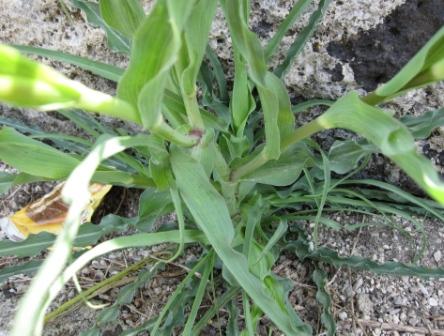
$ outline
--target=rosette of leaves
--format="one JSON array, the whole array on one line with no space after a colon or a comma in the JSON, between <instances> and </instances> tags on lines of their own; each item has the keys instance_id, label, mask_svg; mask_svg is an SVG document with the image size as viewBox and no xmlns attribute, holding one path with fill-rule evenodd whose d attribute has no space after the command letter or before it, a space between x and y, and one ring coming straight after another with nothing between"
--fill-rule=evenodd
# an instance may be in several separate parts
<instances>
[{"instance_id":1,"label":"rosette of leaves","mask_svg":"<svg viewBox=\"0 0 444 336\"><path fill-rule=\"evenodd\" d=\"M288 300L289 282L274 275L272 269L282 251L290 251L302 260L365 269L388 274L443 277L444 270L397 263L379 264L357 257L341 257L333 251L317 245L319 224L334 229L349 229L329 218L325 213L339 211L374 214L385 219L395 215L414 221L417 214L443 219L444 186L432 164L415 151L415 139L428 133L436 126L429 120L442 120L442 111L431 113L430 118L399 120L375 105L408 90L443 79L443 27L392 80L364 98L351 91L334 102L316 101L293 107L281 76L301 50L325 12L330 1L320 1L307 25L295 39L284 62L273 71L268 64L287 31L308 6L309 0L298 1L265 48L248 26L249 0L158 0L147 14L137 0L100 0L98 4L87 0L76 0L71 3L85 12L90 22L105 29L111 46L118 52L129 53L130 61L126 69L55 51L23 46L0 47L0 99L10 105L58 111L85 131L89 138L49 134L12 120L0 119L5 126L0 132L0 159L18 169L19 174L3 174L0 181L3 190L30 181L68 179L62 195L71 208L59 237L38 236L16 245L21 256L32 255L54 242L51 252L42 265L20 305L12 336L40 335L46 309L65 283L93 259L112 251L133 247L145 247L168 242L178 246L173 257L162 262L168 263L181 254L187 244L200 244L204 251L157 318L146 322L127 334L148 331L155 335L180 327L185 335L197 335L221 307L227 306L231 315L242 309L246 328L240 331L232 315L227 329L233 334L255 335L260 320L265 316L282 332L288 335L312 335L312 328L299 317ZM106 217L98 227L87 226L95 239L78 240L89 232L79 224L82 209L88 200L88 184L92 181L145 189L135 218ZM376 152L384 154L403 169L433 200L419 198L386 183L370 180L350 180L363 167L369 154ZM16 49L73 64L118 83L116 97L93 90L23 56ZM233 42L234 82L230 92L221 62L208 45L209 32L218 5L223 9ZM358 142L336 143L327 154L310 138L314 133L331 128L345 128L362 137ZM323 308L322 320L329 335L336 333L325 281L327 275L317 267L313 277L318 289L318 298ZM72 246L95 242L106 233L122 230L130 226L142 232L105 241L78 256L67 266ZM94 117L78 110L106 115L139 124L140 133L110 129ZM198 310L210 289L216 267L226 290L203 315ZM296 125L294 112L316 104L330 105L324 113L305 125ZM305 233L288 224L287 220L309 220L315 223L313 245ZM158 228L154 224L158 217L175 210L178 221ZM14 255L12 244L0 243L1 255ZM168 310L179 303L188 309ZM51 139L52 148L38 139ZM193 288L192 295L185 295L187 286ZM28 270L33 273L37 264L31 263ZM101 333L97 326L90 334ZM26 264L16 270L26 272ZM117 304L112 314L120 312Z\"/></svg>"}]
</instances>

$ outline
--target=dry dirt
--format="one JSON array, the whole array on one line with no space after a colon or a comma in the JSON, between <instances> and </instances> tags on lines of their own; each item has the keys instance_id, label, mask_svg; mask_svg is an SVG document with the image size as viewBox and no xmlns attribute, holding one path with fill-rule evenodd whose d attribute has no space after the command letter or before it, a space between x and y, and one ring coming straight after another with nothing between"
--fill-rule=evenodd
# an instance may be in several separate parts
<instances>
[{"instance_id":1,"label":"dry dirt","mask_svg":"<svg viewBox=\"0 0 444 336\"><path fill-rule=\"evenodd\" d=\"M334 302L334 315L338 322L338 335L434 335L444 335L444 279L429 280L406 277L377 276L366 272L352 272L346 269L330 269L328 287ZM384 30L385 19L397 11L404 11L404 20L408 20L410 12L405 8L424 1L386 0L357 0L343 1L335 0L332 4L324 20L288 73L285 79L296 102L311 98L337 98L347 90L354 89L365 91L377 78L370 83L361 80L354 65L356 57L351 54L364 38L373 38L375 42L380 36L371 34ZM57 0L0 0L0 42L26 44L60 50L123 66L128 62L124 57L112 52L107 48L104 34L99 29L89 26L79 11L71 11L73 23L65 17ZM322 242L345 255L352 253L368 257L381 262L391 260L410 261L419 237L409 240L391 228L373 225L352 233L344 232L322 231ZM119 334L124 329L148 319L156 313L183 276L183 266L200 252L191 247L184 257L159 274L152 282L144 286L133 303L123 306L121 318L105 334L109 336ZM316 331L320 330L319 321L320 312L315 300L313 284L308 277L311 265L302 264L289 253L280 258L276 272L291 279L294 285L290 298L301 316L312 324ZM140 259L165 248L164 246L148 250L130 250L123 253L114 253L98 260L82 272L79 278L82 285L86 287ZM273 0L257 0L253 2L252 28L265 40L271 35L295 1ZM388 106L398 114L419 114L444 105L443 84L411 93ZM6 335L18 301L30 282L27 276L17 276L0 285L0 336ZM18 118L27 123L37 125L48 131L76 134L80 131L55 114L43 114L33 111L11 108L0 104L0 115ZM45 327L45 335L78 335L93 324L97 312L82 305L77 310L59 318ZM0 200L0 216L5 216L49 191L53 183L40 183L16 188ZM444 225L440 222L423 220L429 240L428 251L420 263L432 267L444 267ZM73 67L46 60L42 60L62 71L71 78L80 80L89 86L112 93L116 89L114 84ZM219 12L212 31L212 45L229 68L231 62L228 33ZM402 174L386 161L376 158L373 163L373 175L403 185ZM438 165L444 149L442 135L437 132L423 145ZM114 197L125 200L121 215L133 215L137 205L137 193L122 194L118 192ZM340 213L334 218L343 224L362 223L374 224L374 218L348 216ZM217 334L218 325L224 325L226 314L222 312L220 320L213 320L213 325L206 329L205 335ZM56 305L76 294L73 285L69 285L57 300ZM117 291L113 289L99 297L101 302L111 302ZM292 30L291 34L299 32L310 16L304 15ZM18 258L1 258L0 265L12 265ZM395 219L403 227L414 233L412 224ZM283 53L291 42L291 35L284 39ZM332 52L332 46L341 49L343 54ZM444 13L438 13L438 21L443 19ZM0 164L0 170L11 169ZM146 9L150 7L150 1L145 1ZM383 75L391 75L389 68ZM275 61L282 57L282 52Z\"/></svg>"}]
</instances>

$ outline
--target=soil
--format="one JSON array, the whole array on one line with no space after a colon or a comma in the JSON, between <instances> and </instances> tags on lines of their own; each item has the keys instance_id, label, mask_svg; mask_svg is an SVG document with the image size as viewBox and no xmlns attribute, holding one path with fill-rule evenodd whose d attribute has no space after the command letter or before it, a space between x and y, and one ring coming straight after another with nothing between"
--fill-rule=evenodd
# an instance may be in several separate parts
<instances>
[{"instance_id":1,"label":"soil","mask_svg":"<svg viewBox=\"0 0 444 336\"><path fill-rule=\"evenodd\" d=\"M374 90L378 85L387 81L395 75L425 43L434 33L444 25L444 2L440 0L410 0L398 7L389 15L385 18L383 23L374 28L344 40L331 42L326 49L331 55L349 63L354 73L356 82L368 91ZM341 71L339 66L331 76L338 76Z\"/></svg>"},{"instance_id":2,"label":"soil","mask_svg":"<svg viewBox=\"0 0 444 336\"><path fill-rule=\"evenodd\" d=\"M389 78L444 22L443 0L353 0L345 2L333 1L324 19L300 56L294 63L285 78L295 102L313 98L336 98L348 90L370 90L382 81ZM333 312L338 324L338 335L418 335L433 334L430 329L444 333L444 279L427 280L410 277L400 278L339 269L327 268L329 281L327 288L333 299ZM86 24L85 19L79 11L72 10L74 24L65 18L56 0L0 0L0 42L29 44L61 50L123 66L128 62L125 57L108 50L103 32ZM346 214L334 214L333 218L343 224L366 223L365 227L356 232L321 230L321 243L334 249L343 255L357 254L381 262L392 260L410 262L421 239L413 225L398 218L392 219L413 236L408 238L388 226L381 226L376 218L354 216ZM184 275L183 267L200 253L199 249L191 246L182 257L138 291L137 299L121 308L121 317L113 324L109 325L104 335L119 335L121 331L149 319L157 313ZM299 262L292 253L285 253L279 260L274 272L291 280L294 286L289 298L298 312L321 335L319 306L316 302L314 285L309 277L313 265ZM95 261L79 274L80 283L86 288L149 255L164 250L168 246L160 246L150 249L133 249L108 255ZM264 41L270 37L295 1L273 0L254 0L252 4L252 27ZM386 106L398 115L419 114L444 105L444 85L440 84L424 90L418 90ZM45 335L64 336L78 335L93 325L98 312L83 305L75 310L56 319L45 327ZM19 299L28 287L30 277L17 275L0 285L0 336L6 335ZM79 130L56 114L44 114L33 111L10 108L0 104L0 115L15 118L49 131L79 134ZM35 183L13 189L0 200L0 216L8 215L51 190L55 183ZM419 262L430 267L444 267L444 228L441 222L420 219L428 236L427 252ZM115 188L107 197L102 207L97 211L95 221L105 214L112 213L132 217L137 210L137 201L140 191ZM420 192L399 170L380 156L376 156L367 172L367 176L391 181L412 192ZM231 66L231 51L226 26L219 10L211 34L211 43L227 68ZM114 84L73 67L42 59L67 75L92 87L111 93L116 89ZM431 138L418 144L425 154L443 168L443 135L437 131ZM273 62L279 61L295 36L309 19L308 11L285 38L282 49ZM213 319L202 335L216 335L226 323L227 313L222 311L218 319ZM318 140L328 146L335 138L352 136L340 130L319 135ZM58 305L77 294L70 283L53 304ZM101 303L112 303L117 294L116 287L96 298ZM1 258L0 265L10 265L22 261L17 258ZM261 324L261 336L269 323L265 319ZM12 169L1 163L0 170L7 171ZM152 1L144 1L145 8L149 8ZM304 223L309 232L311 228L310 223ZM207 299L206 304L211 305L211 299ZM112 125L113 120L104 120Z\"/></svg>"}]
</instances>

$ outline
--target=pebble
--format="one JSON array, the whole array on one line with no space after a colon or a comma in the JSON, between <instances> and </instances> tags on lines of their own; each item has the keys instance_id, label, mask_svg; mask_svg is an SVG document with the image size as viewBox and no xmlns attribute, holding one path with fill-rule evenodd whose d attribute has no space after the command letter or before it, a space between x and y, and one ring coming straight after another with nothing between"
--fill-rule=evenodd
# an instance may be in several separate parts
<instances>
[{"instance_id":1,"label":"pebble","mask_svg":"<svg viewBox=\"0 0 444 336\"><path fill-rule=\"evenodd\" d=\"M394 302L395 305L398 306L403 306L407 304L407 300L404 297L400 296L396 296Z\"/></svg>"},{"instance_id":2,"label":"pebble","mask_svg":"<svg viewBox=\"0 0 444 336\"><path fill-rule=\"evenodd\" d=\"M354 285L353 289L356 291L357 290L363 285L363 280L362 278L358 278Z\"/></svg>"},{"instance_id":3,"label":"pebble","mask_svg":"<svg viewBox=\"0 0 444 336\"><path fill-rule=\"evenodd\" d=\"M429 305L433 307L439 306L438 305L438 301L434 298L430 298L429 301Z\"/></svg>"},{"instance_id":4,"label":"pebble","mask_svg":"<svg viewBox=\"0 0 444 336\"><path fill-rule=\"evenodd\" d=\"M436 251L433 255L433 256L436 262L439 262L441 260L442 256L442 252L440 250Z\"/></svg>"},{"instance_id":5,"label":"pebble","mask_svg":"<svg viewBox=\"0 0 444 336\"><path fill-rule=\"evenodd\" d=\"M361 311L365 317L370 316L373 310L373 303L368 295L364 294L360 294L357 298L357 303L359 311Z\"/></svg>"},{"instance_id":6,"label":"pebble","mask_svg":"<svg viewBox=\"0 0 444 336\"><path fill-rule=\"evenodd\" d=\"M341 311L343 312L340 312L338 316L340 320L345 321L348 317L347 313L345 311Z\"/></svg>"},{"instance_id":7,"label":"pebble","mask_svg":"<svg viewBox=\"0 0 444 336\"><path fill-rule=\"evenodd\" d=\"M428 291L422 284L418 284L418 287L422 294L427 297L428 295L429 297L429 293Z\"/></svg>"}]
</instances>

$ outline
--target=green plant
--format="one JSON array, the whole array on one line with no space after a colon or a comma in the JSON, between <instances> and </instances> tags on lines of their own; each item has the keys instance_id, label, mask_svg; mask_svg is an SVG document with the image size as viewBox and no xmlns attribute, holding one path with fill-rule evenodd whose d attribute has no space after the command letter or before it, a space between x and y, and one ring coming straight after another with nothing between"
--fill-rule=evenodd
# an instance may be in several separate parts
<instances>
[{"instance_id":1,"label":"green plant","mask_svg":"<svg viewBox=\"0 0 444 336\"><path fill-rule=\"evenodd\" d=\"M236 297L241 293L245 328L240 334L253 335L262 316L268 317L278 329L288 335L312 335L311 327L301 320L288 301L289 283L273 274L272 268L281 252L289 251L302 260L312 261L315 268L313 279L318 288L318 299L323 308L322 321L329 335L336 333L322 264L359 268L386 274L444 277L444 270L392 262L381 265L359 257L342 257L318 243L320 225L339 230L343 226L327 216L328 212L345 211L376 215L388 221L395 214L418 224L414 215L431 216L443 220L444 187L431 163L417 153L414 140L443 124L443 109L417 119L398 120L376 105L408 90L444 79L444 27L439 31L393 79L364 98L352 91L334 102L315 101L292 106L281 77L312 33L330 1L321 0L308 25L295 40L286 59L272 72L267 65L285 34L310 1L299 0L265 49L248 26L249 0L158 0L147 16L137 0L100 0L99 4L84 0L73 0L72 4L85 11L89 20L106 30L111 47L120 52L130 52L130 63L126 70L63 53L24 46L15 46L18 50L69 62L118 83L117 96L113 97L93 90L25 57L12 47L0 46L0 99L12 105L59 111L89 134L89 139L46 133L13 120L0 119L5 126L0 132L0 159L18 169L21 173L0 175L2 190L31 181L67 179L63 194L70 207L63 231L55 240L51 253L41 266L20 306L12 336L40 335L46 309L65 283L92 259L115 250L169 242L178 245L172 257L139 274L137 284L123 289L116 304L103 310L97 324L87 335L100 334L100 325L116 318L121 303L132 298L139 285L150 278L161 266L182 254L185 245L195 243L204 246L203 253L168 301L158 317L125 334L130 336L147 329L152 334L170 334L173 328L182 328L184 335L196 335L222 306L227 306L230 313L229 333L238 334ZM143 188L138 216L126 219L110 215L99 226L79 225L82 209L88 201L88 186L90 181ZM384 154L399 166L437 202L416 197L385 183L372 180L352 180L353 176L364 167L370 154L377 152ZM224 11L233 43L234 72L233 89L229 92L222 67L213 51L207 45L208 35L218 2ZM0 255L33 255L52 244L53 236L44 233L20 243L1 242ZM363 141L337 141L327 154L310 137L317 132L331 128L344 128L363 136ZM214 280L213 269L220 267L226 291L202 317L197 312L207 289ZM117 133L78 109L118 118L138 124L143 129L139 134ZM124 230L128 225L142 232L105 241L80 255L67 267L72 247L93 244L106 233ZM330 106L323 114L305 125L296 126L295 111L305 110L310 104ZM155 219L174 210L178 221L154 231ZM300 219L314 222L313 243L296 223ZM1 275L35 270L36 262L3 271ZM40 138L49 139L55 147L40 142ZM191 309L185 319L185 306Z\"/></svg>"}]
</instances>

